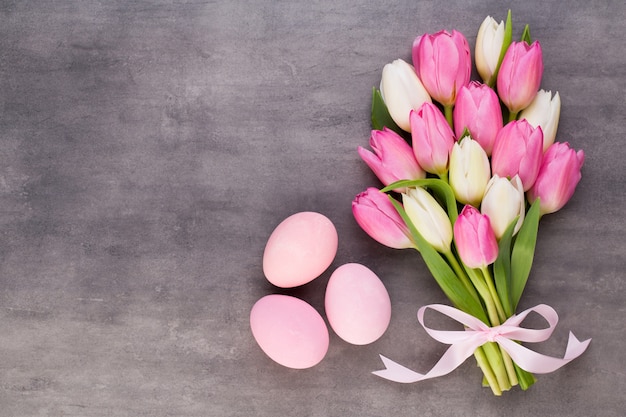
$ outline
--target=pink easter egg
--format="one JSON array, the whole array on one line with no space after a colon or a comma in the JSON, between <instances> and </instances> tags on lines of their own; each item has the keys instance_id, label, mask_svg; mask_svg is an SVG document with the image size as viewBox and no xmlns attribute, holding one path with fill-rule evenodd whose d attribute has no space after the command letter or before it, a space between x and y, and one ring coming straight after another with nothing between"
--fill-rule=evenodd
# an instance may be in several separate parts
<instances>
[{"instance_id":1,"label":"pink easter egg","mask_svg":"<svg viewBox=\"0 0 626 417\"><path fill-rule=\"evenodd\" d=\"M326 355L329 345L329 335L328 330L322 317L311 305L300 299L291 296L274 294L265 296L256 302L250 313L250 323L253 336L263 351L274 361L286 367L297 369L309 368L319 363Z\"/></svg>"},{"instance_id":2,"label":"pink easter egg","mask_svg":"<svg viewBox=\"0 0 626 417\"><path fill-rule=\"evenodd\" d=\"M281 222L270 235L263 256L263 270L266 277L272 284L282 288L290 288L306 284L320 275L330 266L337 252L338 240L337 232L332 222L322 214L314 212L300 212L290 216Z\"/></svg>"},{"instance_id":3,"label":"pink easter egg","mask_svg":"<svg viewBox=\"0 0 626 417\"><path fill-rule=\"evenodd\" d=\"M361 345L372 343L383 335L389 325L391 317L391 302L385 286L375 273L363 265L355 263L350 263L341 266L334 271L328 282L325 297L325 305L326 315L332 328L339 337L352 344Z\"/></svg>"}]
</instances>

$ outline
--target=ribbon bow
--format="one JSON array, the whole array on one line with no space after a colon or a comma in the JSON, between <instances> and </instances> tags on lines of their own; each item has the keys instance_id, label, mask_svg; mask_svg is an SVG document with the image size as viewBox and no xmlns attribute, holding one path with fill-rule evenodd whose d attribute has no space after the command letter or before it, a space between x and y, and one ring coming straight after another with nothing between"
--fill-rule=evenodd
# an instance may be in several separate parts
<instances>
[{"instance_id":1,"label":"ribbon bow","mask_svg":"<svg viewBox=\"0 0 626 417\"><path fill-rule=\"evenodd\" d=\"M535 352L514 341L529 342L539 342L547 340L551 335L558 321L558 315L552 307L544 304L537 305L509 318L502 325L490 327L478 319L453 307L437 304L420 307L417 314L420 323L429 335L439 342L451 345L441 358L427 374L420 374L405 367L385 357L380 355L386 369L373 372L374 374L392 381L403 383L410 383L446 375L462 364L479 347L488 342L494 342L500 345L520 368L532 373L542 374L553 372L582 354L588 346L591 339L581 342L570 332L565 354L563 358L552 357ZM431 329L424 324L424 314L427 308L435 310L467 326L465 331L447 331ZM544 329L532 329L520 327L521 322L533 311L539 314L547 321L549 326Z\"/></svg>"}]
</instances>

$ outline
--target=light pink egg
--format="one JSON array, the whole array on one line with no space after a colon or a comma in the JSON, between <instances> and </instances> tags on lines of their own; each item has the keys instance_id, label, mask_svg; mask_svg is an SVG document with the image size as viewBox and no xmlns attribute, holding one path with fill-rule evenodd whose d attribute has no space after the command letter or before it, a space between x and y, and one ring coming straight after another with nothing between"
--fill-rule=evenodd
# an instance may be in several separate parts
<instances>
[{"instance_id":1,"label":"light pink egg","mask_svg":"<svg viewBox=\"0 0 626 417\"><path fill-rule=\"evenodd\" d=\"M383 335L389 325L391 316L391 302L385 286L375 273L363 265L355 263L350 263L341 266L334 271L328 282L325 297L325 305L326 315L331 326L338 336L351 344L360 345L372 343Z\"/></svg>"},{"instance_id":2,"label":"light pink egg","mask_svg":"<svg viewBox=\"0 0 626 417\"><path fill-rule=\"evenodd\" d=\"M332 222L322 214L314 212L299 212L288 217L277 226L270 236L266 245L263 257L263 270L266 277L272 284L282 288L290 288L306 284L320 275L330 266L337 252L338 240L337 232Z\"/></svg>"},{"instance_id":3,"label":"light pink egg","mask_svg":"<svg viewBox=\"0 0 626 417\"><path fill-rule=\"evenodd\" d=\"M250 314L250 323L253 336L263 351L276 362L289 368L300 369L309 368L319 363L326 355L329 345L329 335L328 330L322 317L311 305L300 299L291 296L274 294L263 297L255 303Z\"/></svg>"}]
</instances>

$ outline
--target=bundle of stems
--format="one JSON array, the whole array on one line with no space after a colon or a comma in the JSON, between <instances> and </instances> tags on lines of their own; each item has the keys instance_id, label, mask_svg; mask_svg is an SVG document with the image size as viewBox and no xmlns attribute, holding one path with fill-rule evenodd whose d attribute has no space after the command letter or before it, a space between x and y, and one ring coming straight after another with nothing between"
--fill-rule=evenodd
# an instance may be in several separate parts
<instances>
[{"instance_id":1,"label":"bundle of stems","mask_svg":"<svg viewBox=\"0 0 626 417\"><path fill-rule=\"evenodd\" d=\"M517 219L511 223L498 243L498 256L494 263L481 268L469 268L461 260L454 242L447 251L438 251L421 235L401 204L389 194L390 200L409 229L416 249L424 260L429 270L444 293L455 307L477 318L491 327L498 326L514 315L530 272L537 238L538 225L540 217L539 200L535 201L528 209L524 220L517 234L513 233ZM483 385L489 386L495 395L499 395L517 385L526 391L535 381L535 377L515 364L507 353L494 342L487 342L474 352L475 359L483 374ZM456 222L458 215L458 203L449 184L443 179L432 178L419 180L402 180L385 187L380 191L390 193L394 190L415 187L423 187L429 190L442 204L452 225Z\"/></svg>"}]
</instances>

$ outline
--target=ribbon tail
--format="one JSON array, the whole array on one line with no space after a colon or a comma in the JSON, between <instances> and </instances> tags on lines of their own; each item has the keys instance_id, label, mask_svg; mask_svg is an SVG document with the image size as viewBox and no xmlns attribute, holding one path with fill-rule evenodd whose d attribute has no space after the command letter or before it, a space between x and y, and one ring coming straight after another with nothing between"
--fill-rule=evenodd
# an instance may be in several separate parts
<instances>
[{"instance_id":1,"label":"ribbon tail","mask_svg":"<svg viewBox=\"0 0 626 417\"><path fill-rule=\"evenodd\" d=\"M523 369L529 372L539 374L544 374L552 372L560 368L579 356L586 350L591 340L591 338L581 342L570 332L565 354L563 358L557 358L541 354L533 351L507 338L498 338L497 343L504 348L511 357L514 362Z\"/></svg>"},{"instance_id":2,"label":"ribbon tail","mask_svg":"<svg viewBox=\"0 0 626 417\"><path fill-rule=\"evenodd\" d=\"M591 341L591 338L581 342L574 335L570 330L569 334L568 343L566 348L566 352L563 358L568 361L568 362L576 358L582 354L587 348Z\"/></svg>"},{"instance_id":3,"label":"ribbon tail","mask_svg":"<svg viewBox=\"0 0 626 417\"><path fill-rule=\"evenodd\" d=\"M440 359L427 374L421 374L411 370L381 355L380 356L386 368L386 369L372 372L376 375L395 382L404 383L411 383L420 381L445 375L451 372L463 363L467 358L471 356L476 348L483 343L479 340L475 338L468 341L451 345Z\"/></svg>"},{"instance_id":4,"label":"ribbon tail","mask_svg":"<svg viewBox=\"0 0 626 417\"><path fill-rule=\"evenodd\" d=\"M424 375L411 370L389 359L382 355L379 356L387 369L372 372L373 374L392 381L402 383L411 383L419 381L423 379Z\"/></svg>"}]
</instances>

